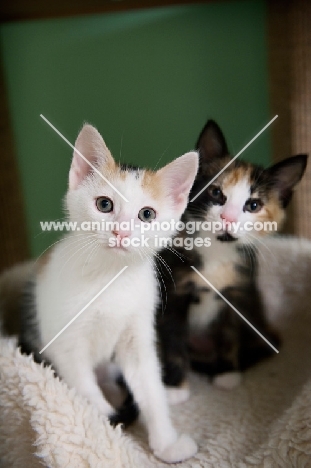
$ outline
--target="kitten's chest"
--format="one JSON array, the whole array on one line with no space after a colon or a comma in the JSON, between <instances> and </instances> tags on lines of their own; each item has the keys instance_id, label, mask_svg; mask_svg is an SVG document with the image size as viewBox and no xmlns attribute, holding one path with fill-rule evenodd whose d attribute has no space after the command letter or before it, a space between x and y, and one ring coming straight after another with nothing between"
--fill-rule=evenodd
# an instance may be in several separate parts
<instances>
[{"instance_id":1,"label":"kitten's chest","mask_svg":"<svg viewBox=\"0 0 311 468\"><path fill-rule=\"evenodd\" d=\"M91 324L94 330L100 330L103 334L104 330L109 336L112 332L122 329L134 316L138 316L144 310L144 306L150 310L155 302L155 287L153 275L147 270L141 271L128 268L119 276L111 274L104 276L93 284L81 284L81 294L76 297L80 307L83 303L88 305L83 313L83 320Z\"/></svg>"},{"instance_id":2,"label":"kitten's chest","mask_svg":"<svg viewBox=\"0 0 311 468\"><path fill-rule=\"evenodd\" d=\"M195 271L192 277L196 287L196 295L195 302L191 304L189 311L189 320L190 330L195 331L204 329L209 323L215 319L220 308L223 304L223 301L217 293L213 290L212 286L221 292L224 288L237 284L239 280L239 275L237 271L236 266L240 260L240 256L235 246L230 243L222 243L213 239L211 246L198 249L202 264L200 272L207 281L204 281Z\"/></svg>"},{"instance_id":3,"label":"kitten's chest","mask_svg":"<svg viewBox=\"0 0 311 468\"><path fill-rule=\"evenodd\" d=\"M87 348L91 358L94 363L97 364L103 360L109 360L111 357L120 338L125 332L128 327L129 321L129 314L124 313L125 311L120 312L123 305L121 302L115 301L114 308L112 305L110 308L104 300L88 312L90 312L83 322L83 328L78 331L87 343Z\"/></svg>"},{"instance_id":4,"label":"kitten's chest","mask_svg":"<svg viewBox=\"0 0 311 468\"><path fill-rule=\"evenodd\" d=\"M136 268L132 266L127 268L123 273L118 276L113 271L98 275L94 278L83 279L78 273L70 277L64 284L58 283L52 291L50 282L56 279L51 270L41 282L37 290L38 310L42 339L44 343L48 342L64 327L71 322L70 326L62 333L58 340L70 343L82 343L89 348L94 363L101 358L109 358L122 334L130 327L131 323L146 320L151 321L156 301L156 286L154 276L148 267Z\"/></svg>"}]
</instances>

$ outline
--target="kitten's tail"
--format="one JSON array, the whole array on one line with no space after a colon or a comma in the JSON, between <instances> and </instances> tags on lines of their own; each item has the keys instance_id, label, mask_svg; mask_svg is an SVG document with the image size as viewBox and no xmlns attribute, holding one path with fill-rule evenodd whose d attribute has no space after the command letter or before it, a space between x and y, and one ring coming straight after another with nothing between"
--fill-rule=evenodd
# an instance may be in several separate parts
<instances>
[{"instance_id":1,"label":"kitten's tail","mask_svg":"<svg viewBox=\"0 0 311 468\"><path fill-rule=\"evenodd\" d=\"M35 274L35 261L28 261L16 265L4 271L0 276L0 334L6 336L15 335L19 335L21 327L20 313L21 299L27 281Z\"/></svg>"}]
</instances>

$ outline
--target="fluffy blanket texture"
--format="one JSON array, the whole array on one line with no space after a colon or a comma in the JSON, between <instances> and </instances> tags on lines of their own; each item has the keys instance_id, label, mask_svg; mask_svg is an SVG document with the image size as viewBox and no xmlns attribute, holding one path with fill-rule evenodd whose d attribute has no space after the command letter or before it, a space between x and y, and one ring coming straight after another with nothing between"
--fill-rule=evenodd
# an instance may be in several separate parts
<instances>
[{"instance_id":1,"label":"fluffy blanket texture","mask_svg":"<svg viewBox=\"0 0 311 468\"><path fill-rule=\"evenodd\" d=\"M172 415L177 427L193 436L199 444L199 452L195 457L178 465L182 467L218 467L222 468L239 467L311 467L311 287L309 279L311 275L311 242L292 239L271 240L260 251L260 284L264 291L267 308L271 320L281 331L283 342L279 354L247 371L240 386L231 391L220 390L210 385L206 378L192 374L190 378L191 397L186 403L172 407ZM34 363L32 358L20 354L15 340L2 337L0 344L0 467L36 468L41 466L69 468L96 467L114 468L119 467L161 467L168 466L153 457L148 448L146 433L139 421L130 429L125 432L119 427L114 429L98 415L96 409L53 375L51 369L42 367Z\"/></svg>"}]
</instances>

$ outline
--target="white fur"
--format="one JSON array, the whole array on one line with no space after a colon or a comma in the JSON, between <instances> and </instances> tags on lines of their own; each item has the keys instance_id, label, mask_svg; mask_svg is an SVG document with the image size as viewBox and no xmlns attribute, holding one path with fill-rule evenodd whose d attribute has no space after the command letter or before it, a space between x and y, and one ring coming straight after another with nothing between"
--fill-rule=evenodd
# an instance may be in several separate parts
<instances>
[{"instance_id":1,"label":"white fur","mask_svg":"<svg viewBox=\"0 0 311 468\"><path fill-rule=\"evenodd\" d=\"M166 392L168 400L171 405L177 405L186 401L189 399L190 393L188 386L185 386L181 387L166 387Z\"/></svg>"},{"instance_id":2,"label":"white fur","mask_svg":"<svg viewBox=\"0 0 311 468\"><path fill-rule=\"evenodd\" d=\"M194 374L190 375L191 388L195 395L188 404L174 408L174 419L180 428L186 425L188 433L193 433L200 446L200 453L194 458L175 467L221 467L300 467L310 465L311 387L310 357L311 351L311 297L310 282L311 260L311 241L287 238L266 240L271 253L263 249L264 256L259 255L259 279L267 300L267 308L276 326L282 329L283 343L278 355L252 370L249 374L243 387L237 388L232 395L225 395L220 391L211 391L205 380ZM0 451L1 467L38 468L44 466L52 467L107 468L163 468L163 462L154 460L146 446L144 433L137 428L129 434L120 432L120 428L113 430L108 424L102 423L95 410L61 382L54 378L50 369L35 365L29 357L20 354L16 347L16 340L0 338L0 366L1 372Z\"/></svg>"},{"instance_id":3,"label":"white fur","mask_svg":"<svg viewBox=\"0 0 311 468\"><path fill-rule=\"evenodd\" d=\"M224 192L225 196L227 197L226 202L221 208L221 214L229 217L233 221L239 221L243 223L248 217L247 213L243 211L243 207L246 201L250 196L250 186L249 179L246 177L239 181L234 185L228 186Z\"/></svg>"},{"instance_id":4,"label":"white fur","mask_svg":"<svg viewBox=\"0 0 311 468\"><path fill-rule=\"evenodd\" d=\"M257 219L258 214L245 211L243 209L246 202L251 196L250 183L249 178L246 176L233 185L228 185L223 191L223 193L226 197L226 201L224 205L214 205L210 207L207 217L208 221L223 222L222 217L227 217L231 220L232 224L229 229L229 232L235 237L242 241L248 242L252 242L263 234L254 229L249 231L251 224L247 225L246 223L255 223ZM219 235L226 231L224 230L218 232ZM263 206L261 210L265 211L265 206Z\"/></svg>"},{"instance_id":5,"label":"white fur","mask_svg":"<svg viewBox=\"0 0 311 468\"><path fill-rule=\"evenodd\" d=\"M213 380L213 384L214 386L222 389L229 390L233 389L238 386L239 386L242 380L242 374L239 372L229 372L221 374L220 374L216 376Z\"/></svg>"},{"instance_id":6,"label":"white fur","mask_svg":"<svg viewBox=\"0 0 311 468\"><path fill-rule=\"evenodd\" d=\"M244 228L244 223L251 221L254 222L256 218L256 214L243 211L244 204L250 196L250 184L247 176L234 185L228 185L223 193L226 197L226 201L224 205L214 205L209 207L206 218L207 221L222 222L223 216L241 224L238 232L232 233L237 240L233 242L222 242L217 240L217 236L226 232L222 230L214 234L201 230L196 234L202 238L209 236L211 240L211 247L196 247L203 261L203 266L200 270L203 276L220 292L224 287L233 284L234 278L226 277L224 272L230 270L234 264L238 263L240 259L240 255L237 251L237 245L245 243L256 244L256 233L254 230L249 237L247 232ZM196 278L196 282L202 286L210 289L210 292L205 292L200 295L200 302L191 304L189 311L189 325L191 330L195 332L205 329L216 317L220 309L223 305L223 301L217 295L203 280ZM239 384L240 379L236 377L228 378L226 373L214 379L214 384L219 387L230 388ZM248 255L247 250L245 255Z\"/></svg>"},{"instance_id":7,"label":"white fur","mask_svg":"<svg viewBox=\"0 0 311 468\"><path fill-rule=\"evenodd\" d=\"M154 313L157 300L157 286L152 263L152 250L145 248L111 248L106 241L112 232L99 232L70 234L53 250L47 266L38 276L36 291L38 318L40 326L42 346L46 345L126 265L128 269L114 282L44 351L44 355L52 362L63 379L96 406L105 418L115 411L104 397L97 383L94 371L97 366L107 363L113 359L119 365L140 409L148 431L150 446L158 458L168 462L177 462L192 456L197 450L196 444L187 436L178 436L171 422L165 392L161 381L160 370L155 348ZM178 220L186 206L188 194L197 170L197 153L191 153L182 157L160 170L163 189L167 194L162 201L154 198L142 188L138 174L129 172L124 179L110 173L112 183L129 200L128 204L96 174L89 175L89 168L84 164L79 164L77 154L74 155L70 176L70 188L66 200L70 218L77 221L106 219L121 222L135 218L135 223L140 224L137 214L142 207L150 206L156 209L158 221L169 219ZM79 151L91 161L94 154L97 160L102 147L106 164L111 157L105 145L98 140L98 132L86 125L78 137ZM112 199L115 207L112 213L103 214L96 209L95 198L104 195ZM179 189L182 174L187 182ZM141 236L138 228L130 236ZM174 233L165 231L165 238ZM88 144L91 136L93 144ZM174 180L174 173L179 174Z\"/></svg>"},{"instance_id":8,"label":"white fur","mask_svg":"<svg viewBox=\"0 0 311 468\"><path fill-rule=\"evenodd\" d=\"M173 463L180 462L184 460L184 453L188 453L188 457L194 456L197 451L197 447L195 443L192 438L187 435L183 434L178 437L174 445L168 446L163 450L161 452L155 451L155 455L162 460L168 463Z\"/></svg>"},{"instance_id":9,"label":"white fur","mask_svg":"<svg viewBox=\"0 0 311 468\"><path fill-rule=\"evenodd\" d=\"M203 265L202 269L200 270L203 276L215 287L219 290L224 286L227 286L227 283L222 284L223 278L217 278L217 271L222 264L225 265L234 263L239 259L239 255L236 250L236 244L233 242L221 242L217 240L215 235L210 235L211 241L211 247L196 247L202 259ZM196 282L200 284L203 288L209 288L210 292L205 292L200 295L200 302L191 304L189 311L189 327L195 331L204 329L217 315L222 302L218 299L216 293L210 288L208 284L199 278L196 277ZM203 238L207 233L204 231L200 231L198 235Z\"/></svg>"},{"instance_id":10,"label":"white fur","mask_svg":"<svg viewBox=\"0 0 311 468\"><path fill-rule=\"evenodd\" d=\"M116 408L121 406L126 396L126 392L117 382L117 380L120 376L120 370L113 362L102 366L100 364L95 370L96 378L99 386L104 393L105 397L112 406Z\"/></svg>"},{"instance_id":11,"label":"white fur","mask_svg":"<svg viewBox=\"0 0 311 468\"><path fill-rule=\"evenodd\" d=\"M264 243L259 239L263 232L252 230L251 232L246 229L245 223L255 222L257 217L257 213L251 213L243 210L245 203L249 198L251 194L249 177L246 176L233 185L227 185L223 192L226 197L226 201L224 205L212 205L208 209L205 221L223 223L222 217L227 218L232 220L235 225L232 224L230 233L238 239L233 242L221 242L217 240L217 236L223 234L226 230L220 230L215 233L201 230L196 235L201 238L209 236L211 240L211 247L195 247L198 251L203 261L203 266L200 271L205 278L214 286L219 290L231 284L225 276L217 275L217 271L222 266L230 268L230 264L232 265L239 262L240 256L236 248L239 245L245 247L245 256L251 255L248 249L248 245L256 245L256 247ZM219 309L223 304L217 297L216 293L211 290L210 292L201 294L199 304L191 304L189 314L189 320L190 328L195 331L204 329L217 316ZM204 281L196 278L196 281L204 287L209 287ZM265 210L265 206L261 209Z\"/></svg>"},{"instance_id":12,"label":"white fur","mask_svg":"<svg viewBox=\"0 0 311 468\"><path fill-rule=\"evenodd\" d=\"M212 233L202 230L196 234L202 238L209 236L211 240L211 247L195 247L198 251L203 261L203 268L200 270L202 274L213 286L219 290L231 283L223 275L217 276L217 271L222 265L228 268L239 261L240 255L236 250L237 245L248 244L257 245L258 234L256 231L248 232L245 228L245 222L256 222L256 215L243 210L245 203L250 196L250 185L249 178L246 176L233 185L228 185L223 193L226 197L226 201L224 205L213 205L208 209L206 220L214 222L222 222L222 216L228 216L235 223L240 223L239 228L236 232L229 231L238 239L233 242L221 242L217 240L217 236L223 234L225 230L220 230L216 233ZM191 329L196 331L204 329L217 315L222 303L217 297L215 292L212 289L209 293L205 293L200 296L200 303L190 305L189 322ZM209 287L204 281L198 279L202 286ZM245 255L248 255L247 249Z\"/></svg>"}]
</instances>

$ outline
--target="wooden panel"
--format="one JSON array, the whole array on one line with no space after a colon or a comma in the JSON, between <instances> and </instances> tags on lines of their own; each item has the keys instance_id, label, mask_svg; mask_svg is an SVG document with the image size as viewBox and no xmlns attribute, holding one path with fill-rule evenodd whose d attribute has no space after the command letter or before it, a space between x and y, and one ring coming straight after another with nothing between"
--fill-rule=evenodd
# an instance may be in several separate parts
<instances>
[{"instance_id":1,"label":"wooden panel","mask_svg":"<svg viewBox=\"0 0 311 468\"><path fill-rule=\"evenodd\" d=\"M268 46L269 68L270 79L269 84L271 115L278 115L278 118L271 128L273 155L274 163L291 155L291 125L290 102L291 91L290 86L290 59L289 48L290 40L288 32L289 28L289 7L285 5L283 0L273 0L268 3ZM294 233L294 217L293 208L294 202L288 208L288 214L287 221L283 230L286 233Z\"/></svg>"},{"instance_id":2,"label":"wooden panel","mask_svg":"<svg viewBox=\"0 0 311 468\"><path fill-rule=\"evenodd\" d=\"M270 73L270 99L272 115L278 114L279 118L272 127L272 139L274 158L277 161L291 155L302 153L311 153L311 24L311 2L307 0L270 0L268 4L269 19L268 24L269 69ZM307 171L302 182L298 188L290 207L288 221L284 232L294 233L300 236L311 238L311 159L308 165Z\"/></svg>"},{"instance_id":3,"label":"wooden panel","mask_svg":"<svg viewBox=\"0 0 311 468\"><path fill-rule=\"evenodd\" d=\"M107 12L157 7L187 4L204 3L208 3L212 0L198 0L194 2L187 0L149 0L145 1L125 0L63 0L56 0L49 2L34 0L7 0L1 2L0 11L0 15L1 21L10 21L34 19L70 16L90 14L97 14Z\"/></svg>"},{"instance_id":4,"label":"wooden panel","mask_svg":"<svg viewBox=\"0 0 311 468\"><path fill-rule=\"evenodd\" d=\"M291 105L292 116L291 120L292 140L292 149L293 153L309 153L309 162L306 174L297 193L295 217L296 233L303 237L311 238L311 2L308 0L296 0L291 3L291 9L290 13L291 21L292 38L291 49L291 76L292 82Z\"/></svg>"}]
</instances>

